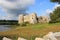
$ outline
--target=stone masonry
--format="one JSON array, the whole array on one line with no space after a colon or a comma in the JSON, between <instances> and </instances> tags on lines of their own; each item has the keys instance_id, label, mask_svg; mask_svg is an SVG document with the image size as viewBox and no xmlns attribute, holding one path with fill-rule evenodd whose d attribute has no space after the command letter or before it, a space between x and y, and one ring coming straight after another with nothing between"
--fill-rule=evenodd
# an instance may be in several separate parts
<instances>
[{"instance_id":1,"label":"stone masonry","mask_svg":"<svg viewBox=\"0 0 60 40\"><path fill-rule=\"evenodd\" d=\"M37 17L36 13L33 13L29 15L25 15L25 17L22 13L22 15L19 15L19 18L18 23L20 24L26 22L33 24L37 23Z\"/></svg>"},{"instance_id":2,"label":"stone masonry","mask_svg":"<svg viewBox=\"0 0 60 40\"><path fill-rule=\"evenodd\" d=\"M22 15L24 14L19 15L19 18L18 23L21 24L25 22L27 22L31 24L40 23L49 23L50 19L48 17L44 17L42 16L38 17L36 13L32 13L28 15Z\"/></svg>"},{"instance_id":3,"label":"stone masonry","mask_svg":"<svg viewBox=\"0 0 60 40\"><path fill-rule=\"evenodd\" d=\"M50 18L45 16L42 16L38 17L38 22L41 23L49 23L50 19Z\"/></svg>"}]
</instances>

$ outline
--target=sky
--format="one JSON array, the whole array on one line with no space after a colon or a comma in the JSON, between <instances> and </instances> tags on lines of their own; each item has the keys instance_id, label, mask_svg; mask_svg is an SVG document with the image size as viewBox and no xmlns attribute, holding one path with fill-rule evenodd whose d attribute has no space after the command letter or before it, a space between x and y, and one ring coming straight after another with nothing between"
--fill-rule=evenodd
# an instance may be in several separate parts
<instances>
[{"instance_id":1,"label":"sky","mask_svg":"<svg viewBox=\"0 0 60 40\"><path fill-rule=\"evenodd\" d=\"M56 3L50 2L50 0L35 0L33 4L34 5L31 5L30 5L32 3L30 1L30 4L27 3L25 3L29 5L31 6L27 7L25 6L23 7L26 7L27 10L25 11L29 14L30 14L34 12L36 12L38 16L48 16L50 12L54 10L54 7L58 4ZM6 12L2 9L4 8L0 6L0 19L4 19L8 18L4 16L7 16ZM21 6L21 5L20 4L20 6ZM21 9L21 8L20 7L20 9ZM11 16L11 15L10 14L10 16ZM18 16L18 15L17 14L17 16Z\"/></svg>"},{"instance_id":2,"label":"sky","mask_svg":"<svg viewBox=\"0 0 60 40\"><path fill-rule=\"evenodd\" d=\"M44 1L40 0L36 0L35 5L34 6L29 8L28 12L36 12L38 16L45 16L49 14L46 14L53 10L54 6L55 8L56 3L49 2L51 1L49 0L42 0Z\"/></svg>"}]
</instances>

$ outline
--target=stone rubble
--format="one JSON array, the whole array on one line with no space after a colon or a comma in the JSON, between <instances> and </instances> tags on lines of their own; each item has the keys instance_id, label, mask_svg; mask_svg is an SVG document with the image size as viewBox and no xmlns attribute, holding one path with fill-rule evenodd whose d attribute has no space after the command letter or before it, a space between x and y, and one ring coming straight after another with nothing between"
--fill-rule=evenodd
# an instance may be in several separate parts
<instances>
[{"instance_id":1,"label":"stone rubble","mask_svg":"<svg viewBox=\"0 0 60 40\"><path fill-rule=\"evenodd\" d=\"M39 37L35 38L35 40L45 40L42 38L37 38Z\"/></svg>"},{"instance_id":2,"label":"stone rubble","mask_svg":"<svg viewBox=\"0 0 60 40\"><path fill-rule=\"evenodd\" d=\"M60 32L54 32L56 33L50 32L44 36L42 37L44 38L35 38L35 40L60 40Z\"/></svg>"},{"instance_id":3,"label":"stone rubble","mask_svg":"<svg viewBox=\"0 0 60 40\"><path fill-rule=\"evenodd\" d=\"M56 33L50 32L44 36L42 37L44 38L36 37L35 40L60 40L60 32L54 32ZM12 39L5 37L4 36L2 40L12 40ZM20 37L19 36L17 40L28 40L26 39Z\"/></svg>"},{"instance_id":4,"label":"stone rubble","mask_svg":"<svg viewBox=\"0 0 60 40\"><path fill-rule=\"evenodd\" d=\"M44 40L57 40L53 32L50 32L42 38L46 39Z\"/></svg>"},{"instance_id":5,"label":"stone rubble","mask_svg":"<svg viewBox=\"0 0 60 40\"><path fill-rule=\"evenodd\" d=\"M55 32L54 34L57 39L60 40L60 32Z\"/></svg>"},{"instance_id":6,"label":"stone rubble","mask_svg":"<svg viewBox=\"0 0 60 40\"><path fill-rule=\"evenodd\" d=\"M26 40L26 39L19 37L18 36L18 40Z\"/></svg>"},{"instance_id":7,"label":"stone rubble","mask_svg":"<svg viewBox=\"0 0 60 40\"><path fill-rule=\"evenodd\" d=\"M2 40L12 40L12 39L5 37L4 36Z\"/></svg>"},{"instance_id":8,"label":"stone rubble","mask_svg":"<svg viewBox=\"0 0 60 40\"><path fill-rule=\"evenodd\" d=\"M55 32L54 35L56 36L60 36L60 32Z\"/></svg>"}]
</instances>

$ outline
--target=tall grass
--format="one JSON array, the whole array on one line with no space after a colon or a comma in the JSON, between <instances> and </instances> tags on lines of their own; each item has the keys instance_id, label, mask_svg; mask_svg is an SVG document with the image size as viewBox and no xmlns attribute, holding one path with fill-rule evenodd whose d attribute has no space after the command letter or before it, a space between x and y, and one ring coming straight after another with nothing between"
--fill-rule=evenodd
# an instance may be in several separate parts
<instances>
[{"instance_id":1,"label":"tall grass","mask_svg":"<svg viewBox=\"0 0 60 40\"><path fill-rule=\"evenodd\" d=\"M18 38L18 37L22 37L28 39L29 40L33 40L37 37L41 37L48 33L48 32L52 32L50 31L55 32L60 31L60 23L47 24L43 24L37 23L38 24L35 24L31 25L33 24L28 24L28 25L21 27L23 26L14 26L16 27L12 26L15 27L11 30L6 31L4 32L0 32L0 36L4 37L5 36L6 36L13 39L14 40Z\"/></svg>"}]
</instances>

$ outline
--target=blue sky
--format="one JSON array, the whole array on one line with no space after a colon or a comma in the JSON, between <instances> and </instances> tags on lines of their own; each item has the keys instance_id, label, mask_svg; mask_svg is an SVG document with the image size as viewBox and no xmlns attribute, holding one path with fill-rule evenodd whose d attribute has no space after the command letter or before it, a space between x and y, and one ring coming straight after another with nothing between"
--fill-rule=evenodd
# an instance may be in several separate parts
<instances>
[{"instance_id":1,"label":"blue sky","mask_svg":"<svg viewBox=\"0 0 60 40\"><path fill-rule=\"evenodd\" d=\"M46 15L46 12L49 8L49 10L53 10L53 7L57 4L55 3L50 2L50 0L42 0L44 1L40 0L36 0L35 5L34 6L29 8L28 12L36 12L38 16L42 16Z\"/></svg>"},{"instance_id":2,"label":"blue sky","mask_svg":"<svg viewBox=\"0 0 60 40\"><path fill-rule=\"evenodd\" d=\"M29 13L36 12L38 16L44 16L48 15L46 11L49 10L53 10L53 7L57 4L55 3L50 2L50 0L36 0L34 5L29 7L29 10L28 8L27 13ZM3 17L1 16L6 16L6 13L2 11L2 8L0 6L0 16Z\"/></svg>"}]
</instances>

